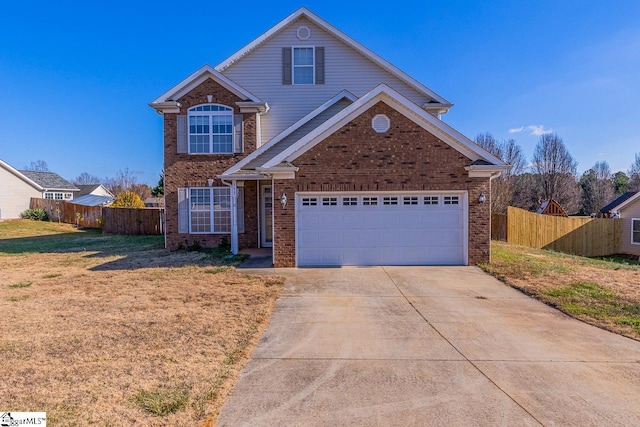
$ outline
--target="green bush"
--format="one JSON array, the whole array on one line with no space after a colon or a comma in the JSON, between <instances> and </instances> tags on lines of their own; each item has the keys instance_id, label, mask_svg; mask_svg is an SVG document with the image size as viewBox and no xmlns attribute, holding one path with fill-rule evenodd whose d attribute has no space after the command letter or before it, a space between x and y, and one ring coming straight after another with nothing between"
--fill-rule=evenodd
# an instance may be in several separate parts
<instances>
[{"instance_id":1,"label":"green bush","mask_svg":"<svg viewBox=\"0 0 640 427\"><path fill-rule=\"evenodd\" d=\"M41 208L37 208L39 209L28 209L22 213L21 213L20 217L24 219L34 220L37 221L48 221L49 219L47 214L45 210Z\"/></svg>"}]
</instances>

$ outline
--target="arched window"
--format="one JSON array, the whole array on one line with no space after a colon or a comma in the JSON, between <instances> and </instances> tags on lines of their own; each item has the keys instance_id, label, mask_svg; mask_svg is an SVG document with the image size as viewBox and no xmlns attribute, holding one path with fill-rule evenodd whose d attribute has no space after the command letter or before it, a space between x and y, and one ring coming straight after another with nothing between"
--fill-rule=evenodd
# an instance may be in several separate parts
<instances>
[{"instance_id":1,"label":"arched window","mask_svg":"<svg viewBox=\"0 0 640 427\"><path fill-rule=\"evenodd\" d=\"M234 127L234 117L232 108L223 105L215 104L206 104L190 108L188 111L188 129L189 153L194 154L222 154L233 153Z\"/></svg>"}]
</instances>

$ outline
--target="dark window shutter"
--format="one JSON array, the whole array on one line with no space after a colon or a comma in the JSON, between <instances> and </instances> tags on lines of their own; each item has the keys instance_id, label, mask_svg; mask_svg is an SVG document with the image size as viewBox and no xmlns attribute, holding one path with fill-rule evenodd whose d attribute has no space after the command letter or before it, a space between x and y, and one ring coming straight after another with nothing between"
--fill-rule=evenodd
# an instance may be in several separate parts
<instances>
[{"instance_id":1,"label":"dark window shutter","mask_svg":"<svg viewBox=\"0 0 640 427\"><path fill-rule=\"evenodd\" d=\"M243 153L243 118L242 114L235 114L234 117L234 125L233 148L233 153Z\"/></svg>"},{"instance_id":2,"label":"dark window shutter","mask_svg":"<svg viewBox=\"0 0 640 427\"><path fill-rule=\"evenodd\" d=\"M282 50L282 85L292 85L292 47L283 47Z\"/></svg>"},{"instance_id":3,"label":"dark window shutter","mask_svg":"<svg viewBox=\"0 0 640 427\"><path fill-rule=\"evenodd\" d=\"M178 233L189 233L189 201L188 196L189 188L178 188Z\"/></svg>"},{"instance_id":4,"label":"dark window shutter","mask_svg":"<svg viewBox=\"0 0 640 427\"><path fill-rule=\"evenodd\" d=\"M188 139L187 116L185 115L177 115L177 153L188 153Z\"/></svg>"},{"instance_id":5,"label":"dark window shutter","mask_svg":"<svg viewBox=\"0 0 640 427\"><path fill-rule=\"evenodd\" d=\"M315 84L325 84L325 76L324 47L315 47Z\"/></svg>"}]
</instances>

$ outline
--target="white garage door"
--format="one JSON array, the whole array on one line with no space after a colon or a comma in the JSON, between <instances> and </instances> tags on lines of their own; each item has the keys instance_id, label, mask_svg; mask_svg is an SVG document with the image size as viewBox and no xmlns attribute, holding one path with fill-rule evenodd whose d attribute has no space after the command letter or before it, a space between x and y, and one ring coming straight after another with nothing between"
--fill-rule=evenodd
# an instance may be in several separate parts
<instances>
[{"instance_id":1,"label":"white garage door","mask_svg":"<svg viewBox=\"0 0 640 427\"><path fill-rule=\"evenodd\" d=\"M466 250L467 246L466 227L467 198L464 192L438 193L296 193L296 241L297 265L304 266L371 265L464 265L467 261Z\"/></svg>"}]
</instances>

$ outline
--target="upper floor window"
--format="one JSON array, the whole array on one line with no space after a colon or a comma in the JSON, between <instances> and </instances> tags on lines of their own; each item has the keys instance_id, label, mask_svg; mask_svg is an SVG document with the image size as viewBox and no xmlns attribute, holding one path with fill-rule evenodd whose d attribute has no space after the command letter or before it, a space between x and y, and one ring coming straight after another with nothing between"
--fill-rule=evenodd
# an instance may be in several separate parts
<instances>
[{"instance_id":1,"label":"upper floor window","mask_svg":"<svg viewBox=\"0 0 640 427\"><path fill-rule=\"evenodd\" d=\"M300 46L296 47L284 47L282 50L282 83L285 85L316 85L325 83L325 70L324 47L312 46Z\"/></svg>"},{"instance_id":2,"label":"upper floor window","mask_svg":"<svg viewBox=\"0 0 640 427\"><path fill-rule=\"evenodd\" d=\"M295 85L314 84L314 69L315 65L314 56L314 47L293 47L293 59L292 63L293 69L293 84Z\"/></svg>"},{"instance_id":3,"label":"upper floor window","mask_svg":"<svg viewBox=\"0 0 640 427\"><path fill-rule=\"evenodd\" d=\"M234 125L234 117L232 109L223 105L213 104L197 106L189 109L188 114L188 131L189 153L194 154L202 153L207 154L222 154L233 153Z\"/></svg>"}]
</instances>

